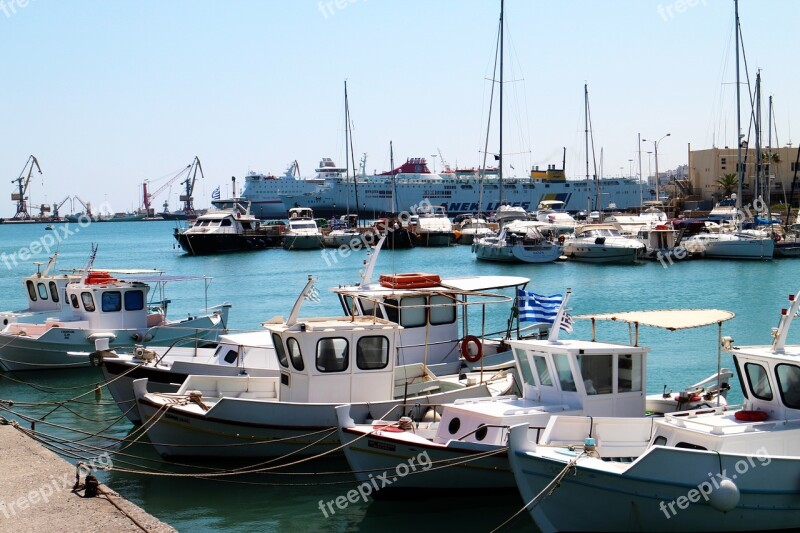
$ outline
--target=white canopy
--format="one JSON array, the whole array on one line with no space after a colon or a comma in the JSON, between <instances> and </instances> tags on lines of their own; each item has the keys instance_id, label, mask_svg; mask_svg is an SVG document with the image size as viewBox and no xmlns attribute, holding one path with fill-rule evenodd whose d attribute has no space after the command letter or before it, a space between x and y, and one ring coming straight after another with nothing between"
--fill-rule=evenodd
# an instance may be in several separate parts
<instances>
[{"instance_id":1,"label":"white canopy","mask_svg":"<svg viewBox=\"0 0 800 533\"><path fill-rule=\"evenodd\" d=\"M686 329L700 327L720 323L734 318L735 314L728 311L713 309L673 309L667 310L639 311L576 316L572 318L579 319L610 320L649 326L671 330Z\"/></svg>"}]
</instances>

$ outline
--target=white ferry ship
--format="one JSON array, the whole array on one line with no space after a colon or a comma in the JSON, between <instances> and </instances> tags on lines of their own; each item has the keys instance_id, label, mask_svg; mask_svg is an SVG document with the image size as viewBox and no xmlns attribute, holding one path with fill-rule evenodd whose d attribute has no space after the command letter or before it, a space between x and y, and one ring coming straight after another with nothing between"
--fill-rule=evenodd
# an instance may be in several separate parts
<instances>
[{"instance_id":1,"label":"white ferry ship","mask_svg":"<svg viewBox=\"0 0 800 533\"><path fill-rule=\"evenodd\" d=\"M488 169L481 174L477 169L448 170L438 174L430 172L425 158L410 158L396 169L375 175L366 175L362 160L360 176L357 177L359 210L363 218L373 218L405 210L409 211L426 199L433 205L442 206L449 215L496 211L500 201L500 185L497 169ZM352 179L346 176L346 169L337 167L330 158L325 158L321 162L314 180L304 180L288 177L254 180L248 179L244 194L255 206L260 206L259 217L276 217L295 207L309 207L319 216L333 216L355 210L355 192ZM534 167L526 178L504 178L502 203L534 211L539 203L547 200L564 202L564 209L576 212L587 208L587 193L595 198L595 184L593 180L566 180L564 170L550 164L545 171ZM641 196L639 182L632 179L601 179L602 203L592 200L592 210L613 206L623 209L639 205ZM479 206L481 183L483 188L483 200Z\"/></svg>"}]
</instances>

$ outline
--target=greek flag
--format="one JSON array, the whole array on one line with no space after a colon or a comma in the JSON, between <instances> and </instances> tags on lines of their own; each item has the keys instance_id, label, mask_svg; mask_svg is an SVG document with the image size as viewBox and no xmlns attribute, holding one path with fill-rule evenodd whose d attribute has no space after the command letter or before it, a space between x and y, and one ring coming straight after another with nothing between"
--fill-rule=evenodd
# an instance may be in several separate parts
<instances>
[{"instance_id":1,"label":"greek flag","mask_svg":"<svg viewBox=\"0 0 800 533\"><path fill-rule=\"evenodd\" d=\"M522 290L518 290L518 300L519 320L554 324L559 309L563 302L563 295L559 294L547 296L534 293ZM572 332L572 318L565 312L563 312L560 328L570 333Z\"/></svg>"},{"instance_id":2,"label":"greek flag","mask_svg":"<svg viewBox=\"0 0 800 533\"><path fill-rule=\"evenodd\" d=\"M219 200L221 198L220 193L220 187L218 186L212 193L211 197L215 200Z\"/></svg>"}]
</instances>

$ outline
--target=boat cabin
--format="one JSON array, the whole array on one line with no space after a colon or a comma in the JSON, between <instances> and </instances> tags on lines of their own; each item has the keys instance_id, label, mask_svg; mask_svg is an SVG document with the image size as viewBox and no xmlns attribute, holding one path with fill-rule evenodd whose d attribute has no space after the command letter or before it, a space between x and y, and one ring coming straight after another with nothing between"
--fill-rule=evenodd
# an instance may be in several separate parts
<instances>
[{"instance_id":1,"label":"boat cabin","mask_svg":"<svg viewBox=\"0 0 800 533\"><path fill-rule=\"evenodd\" d=\"M302 219L313 220L313 213L312 209L304 207L297 207L289 209L288 217L289 221Z\"/></svg>"},{"instance_id":2,"label":"boat cabin","mask_svg":"<svg viewBox=\"0 0 800 533\"><path fill-rule=\"evenodd\" d=\"M382 319L370 317L335 317L323 318L299 319L296 323L264 324L271 336L280 371L280 388L279 397L282 402L315 403L349 403L393 398L395 390L395 352L398 335L402 328L396 324Z\"/></svg>"},{"instance_id":3,"label":"boat cabin","mask_svg":"<svg viewBox=\"0 0 800 533\"><path fill-rule=\"evenodd\" d=\"M37 272L23 279L28 306L23 312L37 313L53 311L59 311L61 307L61 298L67 285L71 282L79 280L79 276L64 274L51 274L50 271L56 262L58 254L56 252L49 260L44 270L40 271L41 263L36 261ZM5 314L0 314L3 318L4 325L14 321L12 317Z\"/></svg>"},{"instance_id":4,"label":"boat cabin","mask_svg":"<svg viewBox=\"0 0 800 533\"><path fill-rule=\"evenodd\" d=\"M88 329L99 330L139 329L144 330L161 324L165 319L165 310L148 314L148 293L150 288L146 283L135 281L129 282L116 279L106 272L98 271L91 271L83 282L70 284L66 289L61 321L78 322L85 322Z\"/></svg>"}]
</instances>

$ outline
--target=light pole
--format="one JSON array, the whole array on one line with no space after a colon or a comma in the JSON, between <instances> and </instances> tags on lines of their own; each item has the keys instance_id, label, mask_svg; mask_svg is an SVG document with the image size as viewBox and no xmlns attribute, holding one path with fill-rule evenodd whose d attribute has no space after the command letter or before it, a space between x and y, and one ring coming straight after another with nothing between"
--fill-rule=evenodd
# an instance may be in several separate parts
<instances>
[{"instance_id":1,"label":"light pole","mask_svg":"<svg viewBox=\"0 0 800 533\"><path fill-rule=\"evenodd\" d=\"M659 184L658 159L658 144L665 138L672 134L668 133L657 140L648 141L645 139L641 139L645 142L652 142L654 145L655 160L656 184L656 201L660 201Z\"/></svg>"},{"instance_id":2,"label":"light pole","mask_svg":"<svg viewBox=\"0 0 800 533\"><path fill-rule=\"evenodd\" d=\"M651 157L653 152L649 151L646 151L646 152L648 156L648 185L649 183L649 178L652 174L652 157Z\"/></svg>"}]
</instances>

